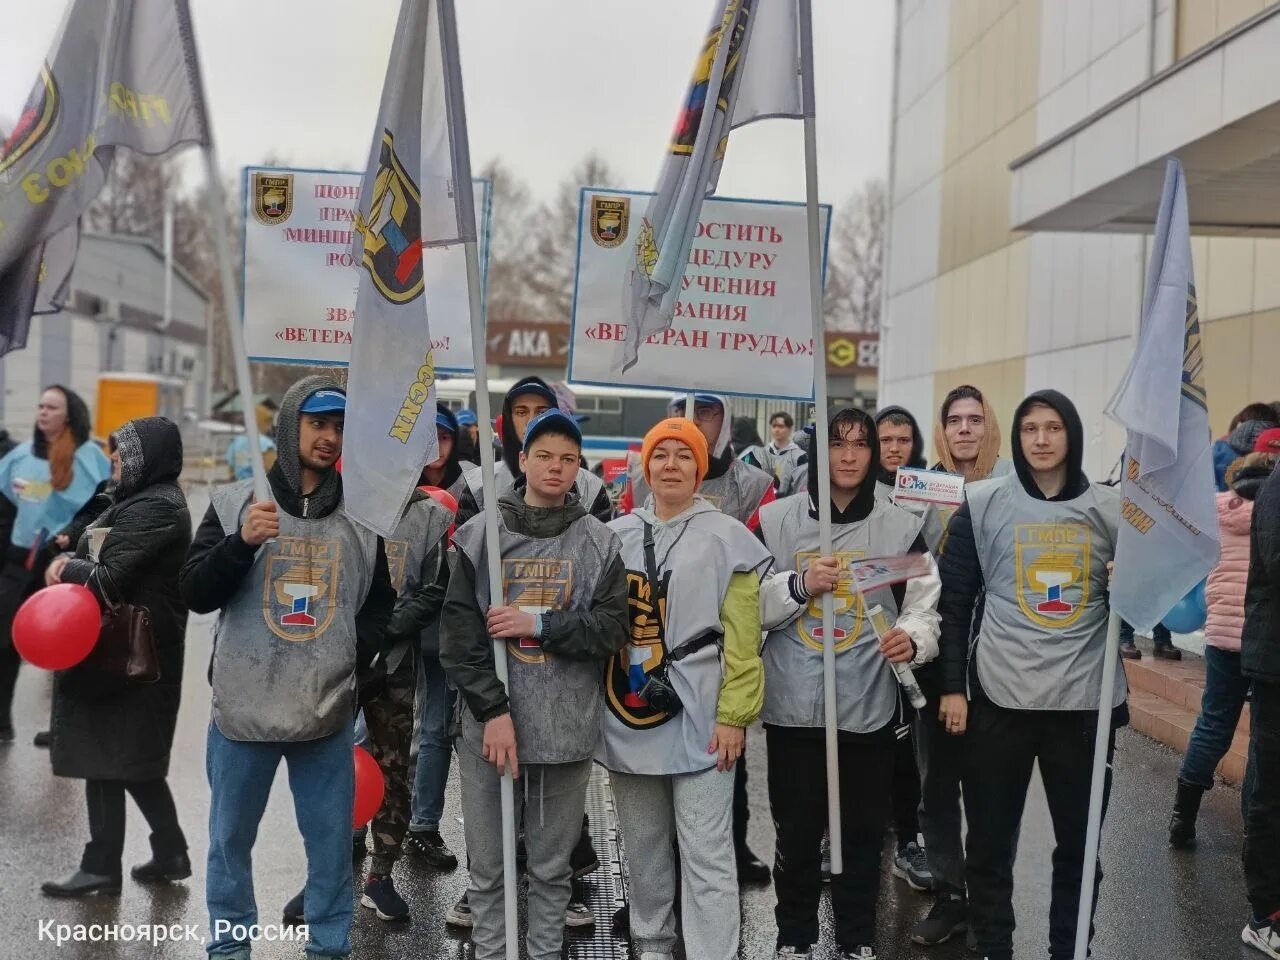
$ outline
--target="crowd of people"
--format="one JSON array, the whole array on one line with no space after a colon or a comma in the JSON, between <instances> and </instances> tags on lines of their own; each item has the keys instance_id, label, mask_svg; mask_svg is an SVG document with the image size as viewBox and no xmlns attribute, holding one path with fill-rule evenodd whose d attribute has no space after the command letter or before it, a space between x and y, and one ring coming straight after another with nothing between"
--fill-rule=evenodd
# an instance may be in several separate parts
<instances>
[{"instance_id":1,"label":"crowd of people","mask_svg":"<svg viewBox=\"0 0 1280 960\"><path fill-rule=\"evenodd\" d=\"M980 388L960 384L943 398L932 433L936 469L964 479L963 503L909 511L894 500L897 470L926 468L926 431L905 407L831 409L821 436L777 412L766 444L736 427L719 395L678 396L635 453L620 501L583 465L581 428L556 388L532 376L510 388L499 419L495 503L486 503L473 413L437 406L438 456L420 478L458 503L456 516L433 495L414 493L393 536L381 538L346 516L340 468L346 395L337 381L313 375L284 394L270 444L270 500L256 501L250 477L217 487L195 531L179 482L183 458L179 428L161 417L129 421L107 440L108 455L90 438L87 406L64 386L43 392L32 437L0 457L0 529L8 535L0 579L0 741L14 740L11 701L20 663L9 630L21 601L48 583L84 584L106 612L128 602L150 610L161 680L138 685L79 666L56 675L48 741L54 774L86 781L89 840L78 868L42 889L61 898L121 891L126 793L148 820L153 858L130 871L141 884L183 880L193 869L166 776L179 707L187 613L214 613L206 762L211 800L205 886L214 958L244 960L252 945L238 935L258 922L251 854L277 768L284 761L308 864L301 891L284 907L285 919L307 923L311 956L347 956L356 901L350 856L368 864L358 902L388 923L410 916L392 875L404 852L442 871L460 866L439 831L450 767L456 759L464 821L467 892L441 919L470 930L478 960L506 955L500 777L517 781L520 857L528 885L526 947L531 960L560 958L566 929L594 923L581 884L599 866L584 808L593 765L608 771L626 857L630 907L615 919L641 960L728 960L739 955L741 885L774 882L778 957L803 958L819 947L818 901L828 880L839 957L874 960L885 836L892 872L934 900L909 937L926 948L962 936L986 960L1013 960L1015 855L1033 767L1038 765L1055 832L1047 951L1056 960L1073 956L1098 709L1111 710L1105 806L1117 730L1129 721L1123 670L1103 692L1110 578L1120 515L1119 491L1084 474L1084 429L1072 400L1053 389L1031 392L1012 413L1008 460L996 412ZM1241 939L1280 959L1280 407L1252 403L1214 448L1223 557L1209 578L1205 705L1177 779L1168 843L1192 847L1198 809L1248 699L1252 712L1244 865L1252 913ZM828 870L823 629L834 629L843 870ZM747 846L746 731L762 724L769 806L777 837L771 869ZM353 743L365 745L384 774L385 797L368 830L352 831ZM862 557L913 557L910 580L863 591L850 566ZM818 443L827 448L833 550L820 547ZM927 704L913 710L899 680L913 671ZM488 556L486 511L497 516L499 558ZM493 643L506 643L507 677L500 679Z\"/></svg>"}]
</instances>

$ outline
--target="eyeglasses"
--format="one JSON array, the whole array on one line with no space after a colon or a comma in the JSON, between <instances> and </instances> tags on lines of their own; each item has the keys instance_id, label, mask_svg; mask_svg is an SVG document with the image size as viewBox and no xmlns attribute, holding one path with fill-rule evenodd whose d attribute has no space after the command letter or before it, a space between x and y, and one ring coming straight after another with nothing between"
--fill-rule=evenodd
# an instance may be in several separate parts
<instances>
[{"instance_id":1,"label":"eyeglasses","mask_svg":"<svg viewBox=\"0 0 1280 960\"><path fill-rule=\"evenodd\" d=\"M721 411L720 407L713 405L696 405L694 411L694 419L699 422L706 423L712 422Z\"/></svg>"}]
</instances>

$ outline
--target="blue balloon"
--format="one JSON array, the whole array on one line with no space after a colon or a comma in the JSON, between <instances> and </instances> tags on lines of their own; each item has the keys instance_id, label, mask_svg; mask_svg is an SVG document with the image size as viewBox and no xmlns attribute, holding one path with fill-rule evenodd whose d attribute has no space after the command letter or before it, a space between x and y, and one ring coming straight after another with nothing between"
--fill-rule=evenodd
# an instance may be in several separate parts
<instances>
[{"instance_id":1,"label":"blue balloon","mask_svg":"<svg viewBox=\"0 0 1280 960\"><path fill-rule=\"evenodd\" d=\"M1173 633L1191 633L1203 628L1207 618L1207 605L1204 589L1205 583L1202 581L1177 603L1162 620L1162 624Z\"/></svg>"}]
</instances>

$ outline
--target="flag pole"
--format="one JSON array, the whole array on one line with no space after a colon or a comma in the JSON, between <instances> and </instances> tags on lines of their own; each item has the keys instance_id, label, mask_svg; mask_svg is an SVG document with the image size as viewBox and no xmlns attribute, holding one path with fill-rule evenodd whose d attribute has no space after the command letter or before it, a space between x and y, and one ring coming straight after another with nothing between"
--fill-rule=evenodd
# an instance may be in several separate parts
<instances>
[{"instance_id":1,"label":"flag pole","mask_svg":"<svg viewBox=\"0 0 1280 960\"><path fill-rule=\"evenodd\" d=\"M1100 839L1108 750L1111 732L1112 698L1118 661L1118 651L1121 620L1119 614L1113 611L1109 616L1095 738L1090 795L1075 942L1074 960L1087 960L1094 899L1094 888Z\"/></svg>"},{"instance_id":2,"label":"flag pole","mask_svg":"<svg viewBox=\"0 0 1280 960\"><path fill-rule=\"evenodd\" d=\"M486 556L491 597L502 585L494 452L486 354L486 328L481 301L481 277L477 242L469 241L464 244L469 292L474 374L484 507ZM513 778L509 767L503 771L500 782L506 950L507 960L518 960L518 943L516 846ZM505 689L508 683L506 640L493 638L495 673Z\"/></svg>"},{"instance_id":3,"label":"flag pole","mask_svg":"<svg viewBox=\"0 0 1280 960\"><path fill-rule=\"evenodd\" d=\"M820 552L824 557L833 554L828 443L828 394L825 373L824 327L822 311L821 240L818 202L811 0L798 0L805 169L810 301L813 342L815 425L811 454L816 456L817 467ZM835 665L833 596L829 592L822 595L823 677L826 771L831 874L843 873Z\"/></svg>"},{"instance_id":4,"label":"flag pole","mask_svg":"<svg viewBox=\"0 0 1280 960\"><path fill-rule=\"evenodd\" d=\"M202 147L206 173L208 212L213 224L223 306L233 353L236 384L241 397L244 421L253 475L254 500L258 502L271 500L261 449L249 367L243 336L239 295L235 283L226 226L226 199L219 173L217 158L210 132L209 143Z\"/></svg>"}]
</instances>

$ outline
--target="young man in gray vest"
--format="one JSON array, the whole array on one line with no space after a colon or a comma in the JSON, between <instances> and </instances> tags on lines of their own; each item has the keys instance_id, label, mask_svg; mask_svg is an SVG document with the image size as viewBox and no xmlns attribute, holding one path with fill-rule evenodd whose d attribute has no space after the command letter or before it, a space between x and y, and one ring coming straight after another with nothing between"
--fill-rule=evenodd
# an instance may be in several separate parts
<instances>
[{"instance_id":1,"label":"young man in gray vest","mask_svg":"<svg viewBox=\"0 0 1280 960\"><path fill-rule=\"evenodd\" d=\"M852 407L831 411L829 431L833 556L820 556L817 457L810 458L808 493L766 505L761 512L760 535L779 568L761 587L762 622L769 631L763 654L766 675L763 720L769 745L769 796L778 839L774 878L777 893L778 957L807 957L818 938L819 872L818 851L826 821L826 772L824 742L822 593L834 594L844 872L831 878L832 905L840 957L873 960L883 832L891 813L897 730L905 718L892 663L925 663L937 653L939 578L930 557L927 575L861 596L852 589L852 560L928 552L921 536L922 519L876 496L879 453L875 424L869 415ZM892 626L879 641L867 613L874 604L883 608Z\"/></svg>"},{"instance_id":2,"label":"young man in gray vest","mask_svg":"<svg viewBox=\"0 0 1280 960\"><path fill-rule=\"evenodd\" d=\"M1108 566L1114 555L1120 504L1118 490L1090 483L1082 468L1083 428L1073 403L1057 391L1031 393L1017 408L1012 426L1014 474L966 485L965 502L952 516L942 558L940 716L948 734L967 733L964 797L969 829L966 848L969 919L979 954L991 960L1012 960L1013 870L1018 834L1033 766L1038 763L1056 834L1048 951L1052 960L1072 958L1082 873L1096 724L1108 624ZM1124 672L1118 668L1105 702L1113 711L1108 747L1107 797L1115 729L1128 721ZM974 623L975 604L985 595L979 622Z\"/></svg>"},{"instance_id":3,"label":"young man in gray vest","mask_svg":"<svg viewBox=\"0 0 1280 960\"><path fill-rule=\"evenodd\" d=\"M521 475L520 455L527 426L533 418L548 410L559 410L559 399L552 387L539 377L529 376L516 382L505 397L500 418L500 456L494 468L498 496L506 492ZM613 517L613 505L601 478L587 470L580 470L574 483L575 490L584 510L605 523ZM459 527L484 508L480 466L471 466L463 472L465 486L461 494L457 518Z\"/></svg>"},{"instance_id":4,"label":"young man in gray vest","mask_svg":"<svg viewBox=\"0 0 1280 960\"><path fill-rule=\"evenodd\" d=\"M559 960L572 878L571 854L580 835L592 758L600 735L604 690L601 678L605 662L629 641L626 576L617 535L585 511L575 491L582 436L573 418L551 408L529 421L519 459L520 477L498 500L502 582L496 603L491 588L485 542L485 519L478 515L457 529L454 539L457 555L441 620L441 663L463 700L461 736L457 745L465 834L471 874L469 897L476 960L497 960L506 954L499 776L507 768L524 783L528 887L528 954L531 960ZM493 638L507 641L508 680L503 685L494 666Z\"/></svg>"},{"instance_id":5,"label":"young man in gray vest","mask_svg":"<svg viewBox=\"0 0 1280 960\"><path fill-rule=\"evenodd\" d=\"M352 755L357 665L370 641L378 645L395 602L382 540L345 517L341 479L334 467L341 454L345 396L336 380L317 376L301 379L284 395L279 415L277 460L268 474L273 500L253 503L251 479L217 488L179 576L183 600L194 613L218 612L209 674L213 692L206 761L211 791L210 830L206 891L213 940L207 948L212 958L248 960L251 943L233 938L258 922L250 861L253 844L280 760L287 762L297 821L308 855L305 916L309 929L309 956L348 956L354 902L350 858L354 776Z\"/></svg>"}]
</instances>

